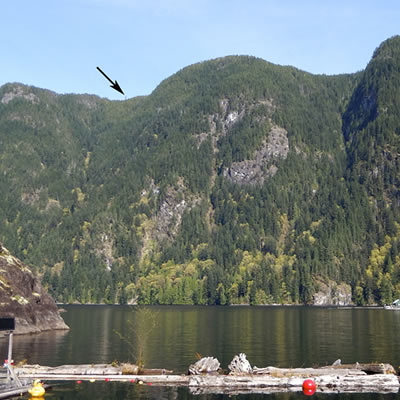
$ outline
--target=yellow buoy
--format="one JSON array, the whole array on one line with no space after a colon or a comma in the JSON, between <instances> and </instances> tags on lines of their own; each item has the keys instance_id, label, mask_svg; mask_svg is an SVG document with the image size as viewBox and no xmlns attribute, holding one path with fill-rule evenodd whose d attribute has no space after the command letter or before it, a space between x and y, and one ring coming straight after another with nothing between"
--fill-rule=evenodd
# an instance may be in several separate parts
<instances>
[{"instance_id":1,"label":"yellow buoy","mask_svg":"<svg viewBox=\"0 0 400 400\"><path fill-rule=\"evenodd\" d=\"M33 398L37 399L43 396L45 392L45 390L40 380L35 380L33 384L33 387L30 389L28 391Z\"/></svg>"}]
</instances>

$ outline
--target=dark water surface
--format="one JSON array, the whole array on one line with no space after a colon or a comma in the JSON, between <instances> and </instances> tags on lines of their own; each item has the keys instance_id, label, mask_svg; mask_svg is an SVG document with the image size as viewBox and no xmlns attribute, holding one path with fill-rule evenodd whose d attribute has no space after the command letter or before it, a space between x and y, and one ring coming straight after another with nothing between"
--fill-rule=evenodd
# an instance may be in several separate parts
<instances>
[{"instance_id":1,"label":"dark water surface","mask_svg":"<svg viewBox=\"0 0 400 400\"><path fill-rule=\"evenodd\" d=\"M64 306L66 312L62 314L71 331L65 332L56 332L14 337L14 358L16 362L25 359L31 364L53 365L123 361L135 361L139 346L146 367L172 369L176 373L185 373L189 365L196 361L196 352L204 356L216 356L225 370L236 353L244 352L252 366L306 367L327 365L340 358L342 363L367 362L389 362L397 369L400 364L400 312L388 311L381 309L349 309L305 307L228 307L158 306L148 307L139 311L138 307L122 306ZM74 383L60 386L48 394L45 398L62 399L111 399L228 399L227 395L191 395L187 389L144 387L127 383L84 383L80 385ZM398 394L379 395L375 394L315 394L314 399L400 399ZM304 394L282 393L269 395L242 395L233 397L240 399L304 399ZM8 341L1 339L0 350L6 359ZM116 332L128 339L123 341Z\"/></svg>"}]
</instances>

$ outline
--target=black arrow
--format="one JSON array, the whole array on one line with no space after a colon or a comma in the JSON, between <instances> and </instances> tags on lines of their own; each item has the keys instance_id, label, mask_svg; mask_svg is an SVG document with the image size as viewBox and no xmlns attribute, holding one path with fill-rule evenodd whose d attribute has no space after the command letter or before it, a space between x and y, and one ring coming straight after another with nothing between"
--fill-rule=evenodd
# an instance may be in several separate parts
<instances>
[{"instance_id":1,"label":"black arrow","mask_svg":"<svg viewBox=\"0 0 400 400\"><path fill-rule=\"evenodd\" d=\"M124 95L124 93L120 87L116 79L114 83L99 67L97 67L98 71L110 82L111 82L111 84L110 86L117 91Z\"/></svg>"}]
</instances>

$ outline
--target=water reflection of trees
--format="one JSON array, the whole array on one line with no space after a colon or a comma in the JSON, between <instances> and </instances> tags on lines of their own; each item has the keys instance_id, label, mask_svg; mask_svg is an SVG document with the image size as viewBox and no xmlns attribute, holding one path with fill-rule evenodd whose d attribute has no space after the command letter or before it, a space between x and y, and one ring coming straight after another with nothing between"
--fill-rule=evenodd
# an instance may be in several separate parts
<instances>
[{"instance_id":1,"label":"water reflection of trees","mask_svg":"<svg viewBox=\"0 0 400 400\"><path fill-rule=\"evenodd\" d=\"M152 306L157 315L157 328L147 333L144 349L146 356L145 368L166 368L178 373L186 372L188 366L196 360L196 351L203 356L216 356L224 369L236 354L244 352L252 366L264 367L269 365L285 367L305 367L330 364L340 357L343 363L360 362L388 362L397 367L400 363L398 352L400 345L400 312L393 312L380 309L337 309L333 308L264 306L251 307L185 306ZM68 306L65 320L72 330L14 337L14 360L28 359L29 363L54 365L68 363L96 363L117 361L132 361L126 344L115 335L114 329L129 337L127 319L132 311L129 306ZM0 339L0 350L6 359L8 339ZM146 332L146 325L137 324L141 331Z\"/></svg>"},{"instance_id":2,"label":"water reflection of trees","mask_svg":"<svg viewBox=\"0 0 400 400\"><path fill-rule=\"evenodd\" d=\"M28 363L32 364L39 363L52 366L57 364L57 354L61 345L68 333L68 331L62 330L57 331L49 331L36 334L22 335L14 335L13 340L13 358L16 363L26 359ZM8 350L8 338L2 338L0 341L0 353L4 355L4 359L7 358Z\"/></svg>"}]
</instances>

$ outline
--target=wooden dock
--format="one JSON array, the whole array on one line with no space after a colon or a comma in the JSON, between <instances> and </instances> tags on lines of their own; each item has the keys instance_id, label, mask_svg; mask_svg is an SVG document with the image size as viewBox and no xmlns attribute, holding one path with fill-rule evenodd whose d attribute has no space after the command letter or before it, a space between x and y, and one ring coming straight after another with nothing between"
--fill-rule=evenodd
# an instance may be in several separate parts
<instances>
[{"instance_id":1,"label":"wooden dock","mask_svg":"<svg viewBox=\"0 0 400 400\"><path fill-rule=\"evenodd\" d=\"M267 393L285 391L301 391L304 380L310 378L314 380L318 392L360 392L383 393L397 393L399 389L399 378L394 372L393 367L387 364L364 364L364 370L368 365L370 370L364 371L362 366L358 365L318 368L307 368L283 369L271 367L255 369L252 373L223 375L215 373L196 375L175 375L165 370L152 370L158 373L154 375L150 374L129 373L130 369L125 366L114 366L106 364L91 365L68 365L56 367L47 367L36 365L27 365L15 368L15 373L21 378L41 379L45 381L85 381L112 381L127 382L138 384L160 386L188 387L192 393L227 393L231 394L244 393Z\"/></svg>"}]
</instances>

